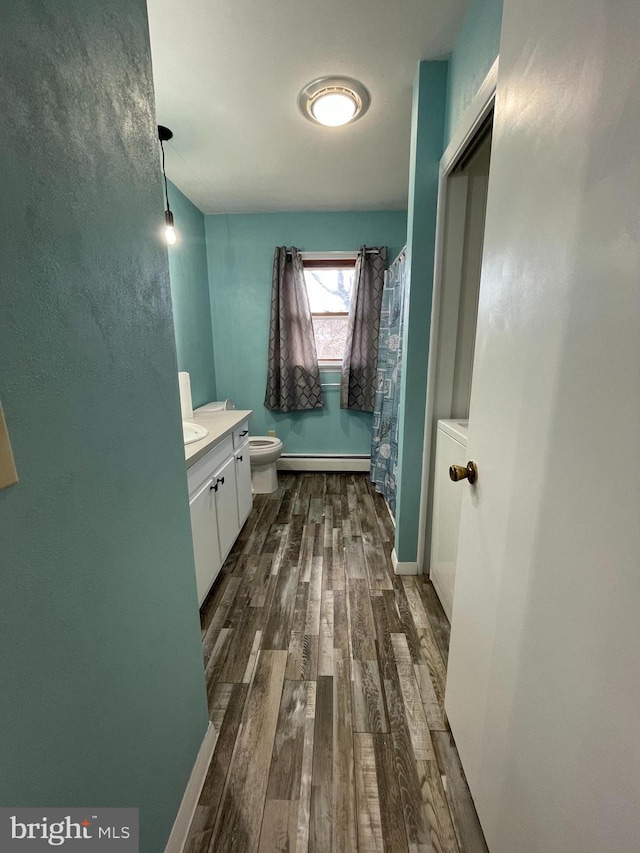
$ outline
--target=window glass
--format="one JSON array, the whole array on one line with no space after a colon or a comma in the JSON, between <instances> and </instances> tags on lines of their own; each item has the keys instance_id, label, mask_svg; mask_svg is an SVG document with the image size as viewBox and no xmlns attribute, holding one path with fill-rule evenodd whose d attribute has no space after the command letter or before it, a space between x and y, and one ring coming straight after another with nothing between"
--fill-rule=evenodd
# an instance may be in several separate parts
<instances>
[{"instance_id":1,"label":"window glass","mask_svg":"<svg viewBox=\"0 0 640 853\"><path fill-rule=\"evenodd\" d=\"M342 361L344 354L354 272L354 265L344 266L321 266L305 265L304 271L313 322L318 361Z\"/></svg>"},{"instance_id":2,"label":"window glass","mask_svg":"<svg viewBox=\"0 0 640 853\"><path fill-rule=\"evenodd\" d=\"M320 316L312 316L317 353L319 361L327 361L331 360L342 361L344 354L348 321L348 315Z\"/></svg>"}]
</instances>

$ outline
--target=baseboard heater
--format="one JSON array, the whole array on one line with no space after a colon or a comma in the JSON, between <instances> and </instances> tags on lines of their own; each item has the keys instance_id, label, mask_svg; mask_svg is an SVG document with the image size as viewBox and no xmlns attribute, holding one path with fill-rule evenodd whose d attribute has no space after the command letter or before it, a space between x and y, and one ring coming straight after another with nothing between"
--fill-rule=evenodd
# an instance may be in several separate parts
<instances>
[{"instance_id":1,"label":"baseboard heater","mask_svg":"<svg viewBox=\"0 0 640 853\"><path fill-rule=\"evenodd\" d=\"M368 472L370 468L370 456L366 455L320 454L283 454L279 459L277 465L278 470L287 471L341 472L347 473L358 472Z\"/></svg>"}]
</instances>

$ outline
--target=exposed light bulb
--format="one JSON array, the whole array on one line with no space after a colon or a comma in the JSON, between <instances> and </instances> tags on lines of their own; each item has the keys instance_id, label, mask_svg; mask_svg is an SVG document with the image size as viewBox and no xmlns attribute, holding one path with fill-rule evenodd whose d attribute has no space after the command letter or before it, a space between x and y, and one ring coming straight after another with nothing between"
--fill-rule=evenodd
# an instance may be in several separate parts
<instances>
[{"instance_id":1,"label":"exposed light bulb","mask_svg":"<svg viewBox=\"0 0 640 853\"><path fill-rule=\"evenodd\" d=\"M168 245L173 245L177 242L177 237L176 232L174 226L173 213L169 210L165 210L165 238Z\"/></svg>"}]
</instances>

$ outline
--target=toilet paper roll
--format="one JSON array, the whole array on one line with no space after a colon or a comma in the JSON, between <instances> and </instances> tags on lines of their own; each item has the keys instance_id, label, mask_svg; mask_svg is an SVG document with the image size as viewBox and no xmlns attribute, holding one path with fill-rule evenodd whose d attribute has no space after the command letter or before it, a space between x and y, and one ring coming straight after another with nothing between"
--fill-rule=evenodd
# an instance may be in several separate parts
<instances>
[{"instance_id":1,"label":"toilet paper roll","mask_svg":"<svg viewBox=\"0 0 640 853\"><path fill-rule=\"evenodd\" d=\"M189 420L193 417L192 397L191 394L190 377L189 372L178 372L181 411L182 421Z\"/></svg>"}]
</instances>

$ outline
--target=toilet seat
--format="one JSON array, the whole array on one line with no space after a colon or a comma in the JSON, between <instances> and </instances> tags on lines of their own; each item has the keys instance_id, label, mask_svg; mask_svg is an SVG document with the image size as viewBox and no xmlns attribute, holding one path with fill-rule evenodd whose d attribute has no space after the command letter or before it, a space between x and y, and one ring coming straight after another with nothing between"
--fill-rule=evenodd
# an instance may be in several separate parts
<instances>
[{"instance_id":1,"label":"toilet seat","mask_svg":"<svg viewBox=\"0 0 640 853\"><path fill-rule=\"evenodd\" d=\"M276 437L266 436L251 436L249 440L251 463L253 467L271 464L275 462L281 454L283 446L281 440Z\"/></svg>"}]
</instances>

